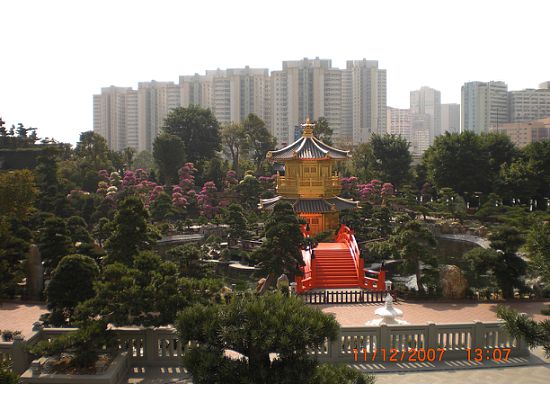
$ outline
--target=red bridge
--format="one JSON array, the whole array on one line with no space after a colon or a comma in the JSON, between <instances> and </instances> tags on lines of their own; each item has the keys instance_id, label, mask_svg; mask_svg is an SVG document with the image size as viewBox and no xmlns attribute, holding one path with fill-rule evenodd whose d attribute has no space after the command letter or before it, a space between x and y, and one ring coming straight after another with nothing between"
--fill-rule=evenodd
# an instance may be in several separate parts
<instances>
[{"instance_id":1,"label":"red bridge","mask_svg":"<svg viewBox=\"0 0 550 400\"><path fill-rule=\"evenodd\" d=\"M301 269L304 275L296 277L297 292L301 293L316 289L359 288L374 291L385 291L385 271L364 270L364 260L360 255L360 251L352 231L348 226L342 225L337 234L335 242L327 243L319 243L317 247L302 251L305 264Z\"/></svg>"}]
</instances>

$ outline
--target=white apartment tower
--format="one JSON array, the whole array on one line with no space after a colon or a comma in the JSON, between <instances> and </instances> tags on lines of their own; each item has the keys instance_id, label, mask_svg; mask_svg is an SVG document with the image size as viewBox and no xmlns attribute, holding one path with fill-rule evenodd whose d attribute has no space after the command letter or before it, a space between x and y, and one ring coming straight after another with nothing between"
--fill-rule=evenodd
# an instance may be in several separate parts
<instances>
[{"instance_id":1,"label":"white apartment tower","mask_svg":"<svg viewBox=\"0 0 550 400\"><path fill-rule=\"evenodd\" d=\"M354 145L368 141L371 133L384 133L388 130L386 125L387 121L386 109L387 103L387 91L386 70L379 69L377 61L362 59L364 60L347 61L346 69L344 72L343 85L345 89L343 93L343 107L347 110L351 110L351 132ZM349 126L344 122L344 133L348 133Z\"/></svg>"},{"instance_id":2,"label":"white apartment tower","mask_svg":"<svg viewBox=\"0 0 550 400\"><path fill-rule=\"evenodd\" d=\"M110 149L118 151L128 147L132 147L137 148L138 138L137 116L138 112L137 107L137 92L129 87L120 87L110 86L101 90L101 94L93 96L93 109L94 113L93 122L93 130L105 138Z\"/></svg>"},{"instance_id":3,"label":"white apartment tower","mask_svg":"<svg viewBox=\"0 0 550 400\"><path fill-rule=\"evenodd\" d=\"M314 121L321 117L326 118L335 135L335 141L344 146L368 141L370 134L374 132L383 133L387 132L386 97L386 71L379 69L377 61L367 60L347 61L346 69L333 68L329 59L305 59L294 61L283 61L282 70L269 73L268 69L247 67L237 69L209 70L203 75L198 74L179 77L179 83L150 81L139 83L137 91L130 88L107 88L102 90L102 95L94 95L94 128L108 139L110 148L135 147L138 151L151 150L155 137L161 132L165 117L175 107L188 107L192 104L210 109L220 123L241 122L251 113L258 115L270 129L280 147L293 142L299 125L309 118Z\"/></svg>"},{"instance_id":4,"label":"white apartment tower","mask_svg":"<svg viewBox=\"0 0 550 400\"><path fill-rule=\"evenodd\" d=\"M387 132L390 134L401 136L409 142L412 142L411 137L411 116L410 109L402 109L387 107Z\"/></svg>"},{"instance_id":5,"label":"white apartment tower","mask_svg":"<svg viewBox=\"0 0 550 400\"><path fill-rule=\"evenodd\" d=\"M492 81L490 82L468 82L463 85L461 89L461 129L475 132L476 133L488 132L491 125L496 127L500 124L508 122L508 89L506 84L501 81Z\"/></svg>"},{"instance_id":6,"label":"white apartment tower","mask_svg":"<svg viewBox=\"0 0 550 400\"><path fill-rule=\"evenodd\" d=\"M210 85L208 84L204 75L194 74L196 75L184 76L179 76L180 96L181 107L188 108L191 104L206 108L210 108Z\"/></svg>"},{"instance_id":7,"label":"white apartment tower","mask_svg":"<svg viewBox=\"0 0 550 400\"><path fill-rule=\"evenodd\" d=\"M330 60L304 58L303 60L293 61L283 61L282 71L273 71L271 91L272 97L272 116L271 131L277 139L279 145L287 144L293 142L296 127L310 117L312 121L324 116L336 135L340 134L342 86L341 71L332 68Z\"/></svg>"},{"instance_id":8,"label":"white apartment tower","mask_svg":"<svg viewBox=\"0 0 550 400\"><path fill-rule=\"evenodd\" d=\"M460 132L460 104L448 103L450 104L441 104L441 132L450 132L448 133Z\"/></svg>"},{"instance_id":9,"label":"white apartment tower","mask_svg":"<svg viewBox=\"0 0 550 400\"><path fill-rule=\"evenodd\" d=\"M154 140L160 133L164 123L164 121L170 110L180 106L180 87L172 82L162 82L152 81L150 82L142 82L138 83L138 113L139 117L138 121L139 143L137 147L138 151L147 150L152 152L152 147Z\"/></svg>"},{"instance_id":10,"label":"white apartment tower","mask_svg":"<svg viewBox=\"0 0 550 400\"><path fill-rule=\"evenodd\" d=\"M542 119L550 116L550 89L524 89L526 90L514 91L510 91L508 94L509 106L509 122L513 123L530 121Z\"/></svg>"},{"instance_id":11,"label":"white apartment tower","mask_svg":"<svg viewBox=\"0 0 550 400\"><path fill-rule=\"evenodd\" d=\"M210 108L217 119L220 123L241 122L252 112L263 120L269 127L271 114L270 100L271 87L268 69L251 68L247 66L241 69L213 70L206 71L206 75L180 76L180 83L181 103L182 107L188 107L191 103L206 108Z\"/></svg>"},{"instance_id":12,"label":"white apartment tower","mask_svg":"<svg viewBox=\"0 0 550 400\"><path fill-rule=\"evenodd\" d=\"M428 115L430 119L424 119L427 123L426 129L428 129L430 134L430 143L433 143L433 139L437 136L441 134L441 95L439 91L428 87L422 87L418 90L410 92L410 110L412 115Z\"/></svg>"}]
</instances>

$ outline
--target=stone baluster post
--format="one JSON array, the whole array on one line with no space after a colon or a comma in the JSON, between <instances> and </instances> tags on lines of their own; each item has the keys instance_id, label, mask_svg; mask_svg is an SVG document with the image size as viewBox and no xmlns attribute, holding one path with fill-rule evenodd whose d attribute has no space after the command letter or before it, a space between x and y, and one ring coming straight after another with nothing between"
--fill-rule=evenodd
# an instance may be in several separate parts
<instances>
[{"instance_id":1,"label":"stone baluster post","mask_svg":"<svg viewBox=\"0 0 550 400\"><path fill-rule=\"evenodd\" d=\"M438 347L438 343L435 323L431 321L426 322L428 325L426 331L427 338L426 336L424 345L426 349L435 349Z\"/></svg>"},{"instance_id":2,"label":"stone baluster post","mask_svg":"<svg viewBox=\"0 0 550 400\"><path fill-rule=\"evenodd\" d=\"M154 362L158 357L158 336L153 327L145 329L144 344L144 363L147 365Z\"/></svg>"},{"instance_id":3,"label":"stone baluster post","mask_svg":"<svg viewBox=\"0 0 550 400\"><path fill-rule=\"evenodd\" d=\"M471 348L484 348L485 346L483 334L483 324L482 322L478 320L474 320L474 327L472 341Z\"/></svg>"}]
</instances>

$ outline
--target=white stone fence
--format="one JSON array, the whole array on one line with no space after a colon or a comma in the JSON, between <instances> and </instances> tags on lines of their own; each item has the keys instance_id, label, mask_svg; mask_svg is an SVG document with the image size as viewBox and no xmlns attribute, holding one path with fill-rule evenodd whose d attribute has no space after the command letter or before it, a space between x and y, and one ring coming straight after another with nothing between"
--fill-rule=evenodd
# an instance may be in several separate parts
<instances>
[{"instance_id":1,"label":"white stone fence","mask_svg":"<svg viewBox=\"0 0 550 400\"><path fill-rule=\"evenodd\" d=\"M396 360L389 360L390 354L397 353L397 361L408 361L408 355L419 349L429 350L433 348L438 357L438 361L457 360L467 360L469 348L471 360L475 357L475 349L481 349L484 361L487 357L493 358L492 349L509 349L508 357L529 356L529 350L523 341L516 340L509 335L501 322L484 322L475 321L471 323L449 324L429 323L425 325L386 325L367 327L347 327L341 328L335 341L330 342L326 341L324 346L313 351L321 362L344 362L351 363L355 361L356 352L360 361L365 356L368 362L390 362ZM406 357L400 357L404 352Z\"/></svg>"},{"instance_id":2,"label":"white stone fence","mask_svg":"<svg viewBox=\"0 0 550 400\"><path fill-rule=\"evenodd\" d=\"M529 351L525 344L510 337L501 322L482 322L476 321L472 323L454 324L398 325L365 327L347 327L341 328L335 341L326 341L324 345L312 351L321 362L340 362L353 363L355 351L362 357L366 354L367 361L384 361L382 354L389 360L390 354L396 351L400 353L409 352L413 349L433 349L442 355L442 360L467 360L467 349L471 349L471 358L473 358L475 349L482 349L484 358L492 349L509 349L509 357L527 356ZM181 365L182 345L174 328L113 328L118 341L120 350L129 352L129 367L173 367ZM0 360L10 361L15 372L21 374L29 367L32 357L25 348L45 339L51 339L59 335L73 331L73 328L46 328L34 333L28 340L18 340L7 343L0 343Z\"/></svg>"}]
</instances>

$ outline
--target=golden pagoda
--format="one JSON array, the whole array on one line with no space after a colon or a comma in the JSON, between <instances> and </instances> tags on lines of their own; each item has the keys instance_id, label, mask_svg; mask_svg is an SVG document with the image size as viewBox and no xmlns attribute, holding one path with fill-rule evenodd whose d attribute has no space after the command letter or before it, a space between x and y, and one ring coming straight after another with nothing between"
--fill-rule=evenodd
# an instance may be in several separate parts
<instances>
[{"instance_id":1,"label":"golden pagoda","mask_svg":"<svg viewBox=\"0 0 550 400\"><path fill-rule=\"evenodd\" d=\"M349 151L340 150L327 145L314 137L313 130L314 124L311 124L309 119L302 125L303 129L302 137L293 143L281 149L268 152L267 159L271 162L278 162L284 164L284 171L277 173L277 196L270 199L260 199L260 209L271 209L279 201L283 200L291 203L296 213L308 223L311 235L326 231L333 231L340 227L339 218L339 211L357 207L358 202L338 197L341 190L340 179L336 171L336 163L350 158Z\"/></svg>"}]
</instances>

